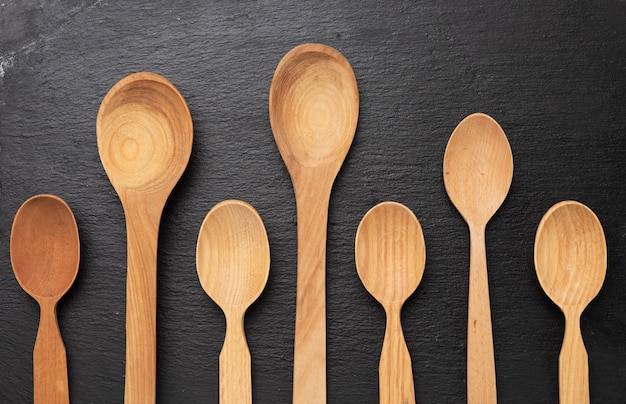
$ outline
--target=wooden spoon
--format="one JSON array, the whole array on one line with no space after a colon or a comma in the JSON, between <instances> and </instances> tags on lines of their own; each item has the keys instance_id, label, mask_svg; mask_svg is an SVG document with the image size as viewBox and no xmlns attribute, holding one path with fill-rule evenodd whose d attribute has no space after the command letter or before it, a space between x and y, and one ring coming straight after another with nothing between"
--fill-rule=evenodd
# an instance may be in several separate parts
<instances>
[{"instance_id":1,"label":"wooden spoon","mask_svg":"<svg viewBox=\"0 0 626 404\"><path fill-rule=\"evenodd\" d=\"M410 355L403 334L401 324L401 308L408 297L415 291L423 276L426 254L424 239L421 227L415 215L404 205L393 202L383 202L370 209L363 218L357 230L355 245L355 257L358 274L367 291L384 307L386 314L386 329L379 367L379 385L380 403L388 404L403 403L407 404L415 403L415 393Z\"/></svg>"},{"instance_id":2,"label":"wooden spoon","mask_svg":"<svg viewBox=\"0 0 626 404\"><path fill-rule=\"evenodd\" d=\"M605 279L607 263L607 249L604 233L600 222L591 209L581 203L573 201L563 201L552 206L544 216L539 224L535 241L535 252L534 256L536 271L540 284L547 295L564 313L566 324L563 344L559 359L559 391L561 404L582 404L589 403L589 379L588 358L580 330L580 316L591 300L597 295Z\"/></svg>"},{"instance_id":3,"label":"wooden spoon","mask_svg":"<svg viewBox=\"0 0 626 404\"><path fill-rule=\"evenodd\" d=\"M485 114L476 113L467 117L455 128L448 142L444 157L443 170L445 187L450 199L469 226L471 243L470 252L467 352L467 394L468 404L483 404L496 403L497 399L494 356L485 243L485 229L488 222L504 201L512 182L513 166L512 152L505 134L496 121Z\"/></svg>"},{"instance_id":4,"label":"wooden spoon","mask_svg":"<svg viewBox=\"0 0 626 404\"><path fill-rule=\"evenodd\" d=\"M269 93L269 116L276 143L289 172L294 186L297 209L298 237L297 290L294 359L293 401L297 404L307 402L318 404L326 402L326 339L325 286L326 244L328 208L332 185L350 147L356 130L359 108L359 98L356 80L350 64L339 52L332 48L321 44L304 44L293 49L285 55L279 63L274 74Z\"/></svg>"},{"instance_id":5,"label":"wooden spoon","mask_svg":"<svg viewBox=\"0 0 626 404\"><path fill-rule=\"evenodd\" d=\"M244 316L247 309L258 297L264 288L269 275L270 261L270 252L267 234L261 218L253 207L243 201L229 200L217 204L206 216L201 227L197 244L197 270L201 285L206 292L224 312L227 326L225 340L220 356L220 404L243 404L252 402L251 365L251 358L244 331Z\"/></svg>"},{"instance_id":6,"label":"wooden spoon","mask_svg":"<svg viewBox=\"0 0 626 404\"><path fill-rule=\"evenodd\" d=\"M31 197L17 211L12 227L10 245L11 261L14 273L21 287L39 303L41 313L38 332L33 353L34 404L54 403L69 403L69 393L66 352L57 321L56 306L61 297L69 290L75 279L78 271L80 258L80 246L78 230L74 216L68 205L58 196L42 194Z\"/></svg>"},{"instance_id":7,"label":"wooden spoon","mask_svg":"<svg viewBox=\"0 0 626 404\"><path fill-rule=\"evenodd\" d=\"M169 195L182 174L190 157L193 135L192 120L184 99L171 83L157 74L144 72L127 76L112 87L103 100L98 113L96 128L99 154L106 172L122 203L126 218L128 253L126 328L126 358L125 403L154 403L156 399L156 301L157 279L156 265L158 232L162 211Z\"/></svg>"}]
</instances>

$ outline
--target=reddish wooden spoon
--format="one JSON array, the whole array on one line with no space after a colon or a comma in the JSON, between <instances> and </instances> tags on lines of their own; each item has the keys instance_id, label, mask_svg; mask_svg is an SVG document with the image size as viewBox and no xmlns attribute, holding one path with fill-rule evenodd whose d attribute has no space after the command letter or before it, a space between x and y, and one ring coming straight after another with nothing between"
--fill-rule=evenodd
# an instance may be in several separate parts
<instances>
[{"instance_id":1,"label":"reddish wooden spoon","mask_svg":"<svg viewBox=\"0 0 626 404\"><path fill-rule=\"evenodd\" d=\"M34 403L69 403L69 392L65 346L62 339L57 321L56 304L72 285L78 272L80 256L80 244L77 226L72 212L68 205L59 197L45 194L35 196L29 199L21 206L16 214L11 231L10 254L14 273L21 287L39 303L41 312L38 332L33 355Z\"/></svg>"}]
</instances>

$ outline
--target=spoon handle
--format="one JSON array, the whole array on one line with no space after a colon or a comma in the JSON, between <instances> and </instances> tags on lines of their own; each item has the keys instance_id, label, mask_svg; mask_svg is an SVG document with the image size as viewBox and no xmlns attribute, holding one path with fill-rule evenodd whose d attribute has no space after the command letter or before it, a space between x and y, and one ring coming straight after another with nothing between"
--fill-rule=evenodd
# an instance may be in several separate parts
<instances>
[{"instance_id":1,"label":"spoon handle","mask_svg":"<svg viewBox=\"0 0 626 404\"><path fill-rule=\"evenodd\" d=\"M66 352L57 321L56 310L56 301L48 300L39 301L41 313L39 327L33 354L34 404L56 404L69 403L69 393Z\"/></svg>"},{"instance_id":2,"label":"spoon handle","mask_svg":"<svg viewBox=\"0 0 626 404\"><path fill-rule=\"evenodd\" d=\"M227 323L225 341L219 357L220 369L219 373L220 377L220 404L248 404L252 403L251 364L251 357L245 335L244 328L244 318L243 313L226 313Z\"/></svg>"},{"instance_id":3,"label":"spoon handle","mask_svg":"<svg viewBox=\"0 0 626 404\"><path fill-rule=\"evenodd\" d=\"M309 403L322 404L326 402L326 301L325 297L326 245L328 212L330 193L330 187L322 186L309 175L308 181L303 181L301 186L294 186L296 195L298 243L297 262L296 312L294 346L293 404Z\"/></svg>"},{"instance_id":4,"label":"spoon handle","mask_svg":"<svg viewBox=\"0 0 626 404\"><path fill-rule=\"evenodd\" d=\"M390 304L386 310L386 328L379 366L379 382L380 404L393 404L397 403L410 404L415 404L415 391L410 353L409 353L403 333L400 318L401 308L401 304Z\"/></svg>"},{"instance_id":5,"label":"spoon handle","mask_svg":"<svg viewBox=\"0 0 626 404\"><path fill-rule=\"evenodd\" d=\"M126 365L125 388L125 404L144 403L156 403L156 306L157 276L156 265L158 234L161 210L146 206L140 203L130 203L130 208L125 207L127 232L128 256L126 311Z\"/></svg>"},{"instance_id":6,"label":"spoon handle","mask_svg":"<svg viewBox=\"0 0 626 404\"><path fill-rule=\"evenodd\" d=\"M495 366L488 282L485 237L485 228L470 226L470 258L468 311L467 352L467 394L468 404L488 404L497 402Z\"/></svg>"},{"instance_id":7,"label":"spoon handle","mask_svg":"<svg viewBox=\"0 0 626 404\"><path fill-rule=\"evenodd\" d=\"M566 323L564 338L562 347L559 358L559 395L561 404L589 404L590 400L589 391L589 378L588 357L582 337L580 326L580 311L570 309L565 313Z\"/></svg>"}]
</instances>

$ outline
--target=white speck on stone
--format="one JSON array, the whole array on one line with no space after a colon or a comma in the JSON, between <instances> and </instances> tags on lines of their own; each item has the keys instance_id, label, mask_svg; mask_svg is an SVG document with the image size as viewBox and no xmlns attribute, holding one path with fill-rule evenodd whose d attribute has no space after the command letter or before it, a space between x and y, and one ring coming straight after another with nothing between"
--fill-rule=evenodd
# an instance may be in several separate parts
<instances>
[{"instance_id":1,"label":"white speck on stone","mask_svg":"<svg viewBox=\"0 0 626 404\"><path fill-rule=\"evenodd\" d=\"M0 78L3 78L7 70L14 66L14 57L12 56L6 57L2 55L0 55Z\"/></svg>"}]
</instances>

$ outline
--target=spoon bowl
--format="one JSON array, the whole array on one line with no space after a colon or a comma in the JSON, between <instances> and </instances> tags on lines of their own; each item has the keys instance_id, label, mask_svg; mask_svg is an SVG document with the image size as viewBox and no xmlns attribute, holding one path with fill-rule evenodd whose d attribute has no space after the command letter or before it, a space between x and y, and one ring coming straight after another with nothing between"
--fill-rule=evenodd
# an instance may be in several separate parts
<instances>
[{"instance_id":1,"label":"spoon bowl","mask_svg":"<svg viewBox=\"0 0 626 404\"><path fill-rule=\"evenodd\" d=\"M15 276L22 288L38 302L40 307L40 321L33 354L34 403L69 403L69 394L66 351L57 321L56 309L57 303L73 284L79 268L80 254L80 243L77 225L71 209L60 197L43 194L34 196L26 201L17 212L12 225L10 245L11 262Z\"/></svg>"},{"instance_id":2,"label":"spoon bowl","mask_svg":"<svg viewBox=\"0 0 626 404\"><path fill-rule=\"evenodd\" d=\"M565 332L559 360L559 395L561 404L589 404L589 378L588 357L584 344L580 328L580 316L591 300L597 295L605 279L607 264L607 246L601 223L591 209L577 201L563 201L550 208L539 224L535 240L535 253L534 257L537 276L543 289L550 299L561 309L565 317Z\"/></svg>"},{"instance_id":3,"label":"spoon bowl","mask_svg":"<svg viewBox=\"0 0 626 404\"><path fill-rule=\"evenodd\" d=\"M448 142L444 157L444 178L445 188L451 201L467 222L486 224L502 204L506 197L512 181L513 169L513 161L511 149L506 136L498 123L486 114L476 113L465 118L455 129Z\"/></svg>"},{"instance_id":4,"label":"spoon bowl","mask_svg":"<svg viewBox=\"0 0 626 404\"><path fill-rule=\"evenodd\" d=\"M294 404L314 402L322 404L326 402L326 282L325 278L327 225L329 201L333 183L347 154L355 134L359 110L359 95L355 76L349 63L337 50L323 44L305 44L294 48L283 57L276 68L269 91L269 117L275 140L292 180L296 199L298 231L298 251L294 355L293 400Z\"/></svg>"},{"instance_id":5,"label":"spoon bowl","mask_svg":"<svg viewBox=\"0 0 626 404\"><path fill-rule=\"evenodd\" d=\"M605 279L607 263L607 254L605 237L600 221L590 208L576 201L563 201L553 206L545 215L538 228L535 243L535 264L537 276L544 291L557 306L562 307L574 306L584 308L598 293Z\"/></svg>"},{"instance_id":6,"label":"spoon bowl","mask_svg":"<svg viewBox=\"0 0 626 404\"><path fill-rule=\"evenodd\" d=\"M253 207L243 201L229 200L217 204L206 216L202 224L198 238L196 254L197 271L200 282L204 290L224 312L227 324L225 341L220 356L220 403L231 404L243 404L252 402L251 359L243 325L245 311L258 297L264 288L269 275L270 261L270 252L267 234L261 218Z\"/></svg>"},{"instance_id":7,"label":"spoon bowl","mask_svg":"<svg viewBox=\"0 0 626 404\"><path fill-rule=\"evenodd\" d=\"M390 303L402 303L414 292L421 280L424 271L426 254L423 233L419 222L411 210L401 204L394 202L383 202L370 209L363 218L357 230L355 245L355 258L358 275L368 292L383 305Z\"/></svg>"},{"instance_id":8,"label":"spoon bowl","mask_svg":"<svg viewBox=\"0 0 626 404\"><path fill-rule=\"evenodd\" d=\"M242 201L229 200L217 204L206 216L201 227L197 247L197 270L200 283L207 294L226 312L234 308L248 308L258 297L264 288L268 278L270 265L269 244L265 228L259 215L253 207Z\"/></svg>"},{"instance_id":9,"label":"spoon bowl","mask_svg":"<svg viewBox=\"0 0 626 404\"><path fill-rule=\"evenodd\" d=\"M112 87L101 104L97 119L97 137L99 153L106 172L113 186L119 194L131 189L140 192L153 192L165 189L169 193L183 173L190 155L193 137L192 123L188 108L183 98L173 85L161 76L146 71L127 76Z\"/></svg>"},{"instance_id":10,"label":"spoon bowl","mask_svg":"<svg viewBox=\"0 0 626 404\"><path fill-rule=\"evenodd\" d=\"M400 321L401 308L405 301L416 289L422 278L425 266L426 252L422 229L416 217L406 206L395 202L383 202L370 209L362 219L357 230L355 245L355 257L358 275L367 290L385 309L387 322L379 368L379 385L380 403L386 404L401 403L415 403L415 393L410 355L404 338Z\"/></svg>"},{"instance_id":11,"label":"spoon bowl","mask_svg":"<svg viewBox=\"0 0 626 404\"><path fill-rule=\"evenodd\" d=\"M167 199L186 167L190 157L193 140L192 120L185 100L175 87L166 79L154 73L140 72L125 77L112 87L102 101L97 117L96 126L98 149L103 166L122 203L126 219L128 254L126 317L126 353L125 404L156 402L156 329L157 251L158 233L162 212Z\"/></svg>"},{"instance_id":12,"label":"spoon bowl","mask_svg":"<svg viewBox=\"0 0 626 404\"><path fill-rule=\"evenodd\" d=\"M467 381L467 392L468 404L496 404L497 398L494 355L485 242L485 229L488 222L502 204L510 188L513 172L513 161L511 149L505 134L500 126L493 118L481 113L475 113L462 120L454 130L448 142L444 156L443 173L445 188L451 201L467 223L470 231L470 261L468 306Z\"/></svg>"},{"instance_id":13,"label":"spoon bowl","mask_svg":"<svg viewBox=\"0 0 626 404\"><path fill-rule=\"evenodd\" d=\"M349 63L341 54L332 48L319 44L305 44L292 49L280 62L276 69L270 90L270 119L272 130L281 154L291 172L291 165L313 167L338 162L340 166L351 145L357 125L359 104L356 79Z\"/></svg>"},{"instance_id":14,"label":"spoon bowl","mask_svg":"<svg viewBox=\"0 0 626 404\"><path fill-rule=\"evenodd\" d=\"M37 301L42 301L47 299L58 300L66 293L74 282L78 271L80 256L80 246L77 226L72 212L68 205L58 196L43 194L31 197L18 210L13 223L11 235L11 260L15 276L22 288Z\"/></svg>"}]
</instances>

